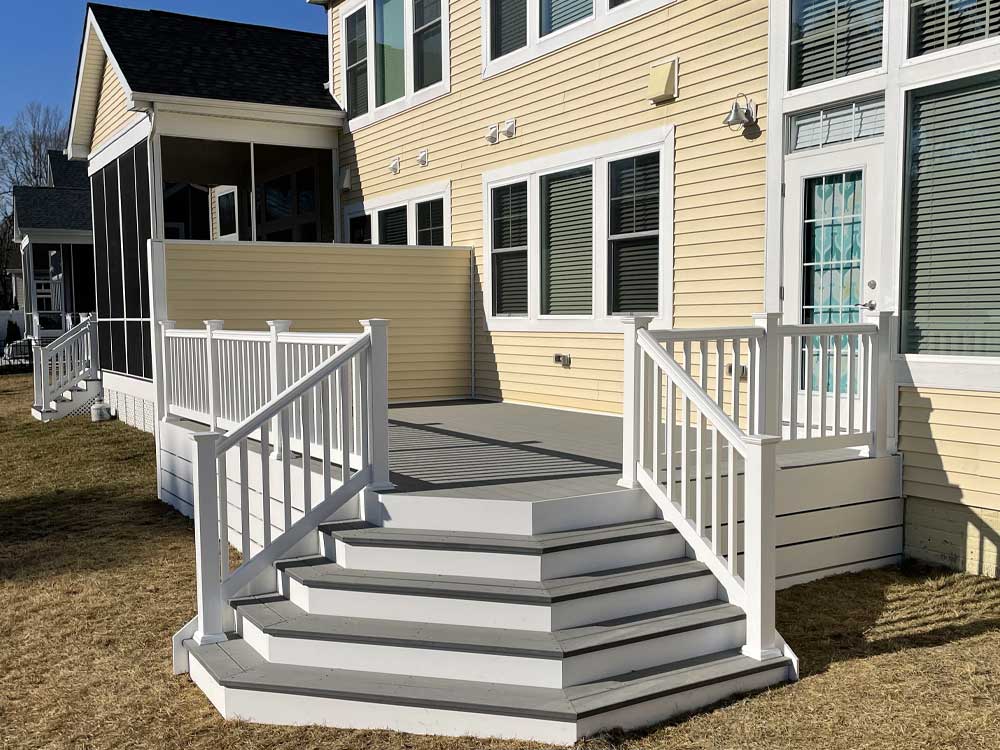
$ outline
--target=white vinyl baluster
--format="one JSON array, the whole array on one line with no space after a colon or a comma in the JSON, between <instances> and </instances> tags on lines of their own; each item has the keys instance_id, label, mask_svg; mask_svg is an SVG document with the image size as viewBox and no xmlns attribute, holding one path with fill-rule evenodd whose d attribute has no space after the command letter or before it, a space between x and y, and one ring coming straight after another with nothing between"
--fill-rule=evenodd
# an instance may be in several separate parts
<instances>
[{"instance_id":1,"label":"white vinyl baluster","mask_svg":"<svg viewBox=\"0 0 1000 750\"><path fill-rule=\"evenodd\" d=\"M814 338L811 334L805 337L806 344L805 353L805 435L806 439L811 439L813 435L813 407L814 391L813 387L814 373L814 358L813 354Z\"/></svg>"},{"instance_id":2,"label":"white vinyl baluster","mask_svg":"<svg viewBox=\"0 0 1000 750\"><path fill-rule=\"evenodd\" d=\"M264 421L260 427L260 456L261 490L263 534L263 544L265 548L270 545L272 538L271 513L270 470L271 453L270 448L270 432L269 421Z\"/></svg>"},{"instance_id":3,"label":"white vinyl baluster","mask_svg":"<svg viewBox=\"0 0 1000 750\"><path fill-rule=\"evenodd\" d=\"M737 459L737 454L732 443L728 443L727 470L727 558L729 572L737 576L738 543L737 539L738 529L738 489L739 483Z\"/></svg>"},{"instance_id":4,"label":"white vinyl baluster","mask_svg":"<svg viewBox=\"0 0 1000 750\"><path fill-rule=\"evenodd\" d=\"M706 458L705 436L706 428L706 419L702 410L698 409L696 424L697 428L696 441L696 469L697 473L696 486L697 505L696 510L696 524L700 534L705 535L705 520L706 486L705 482ZM699 342L700 368L699 376L701 389L707 393L708 375L708 341L703 339Z\"/></svg>"},{"instance_id":5,"label":"white vinyl baluster","mask_svg":"<svg viewBox=\"0 0 1000 750\"><path fill-rule=\"evenodd\" d=\"M838 335L833 336L834 344L834 357L833 390L834 398L833 405L834 409L833 420L833 435L838 437L841 433L841 381L842 367L841 363L842 347L842 337Z\"/></svg>"},{"instance_id":6,"label":"white vinyl baluster","mask_svg":"<svg viewBox=\"0 0 1000 750\"><path fill-rule=\"evenodd\" d=\"M251 541L250 524L249 489L249 478L248 441L245 439L239 442L239 474L240 488L241 550L244 561L250 557L250 545Z\"/></svg>"},{"instance_id":7,"label":"white vinyl baluster","mask_svg":"<svg viewBox=\"0 0 1000 750\"><path fill-rule=\"evenodd\" d=\"M674 381L668 377L667 381L666 404L666 474L665 478L668 499L674 502L678 501L674 487L674 478L676 443L676 393Z\"/></svg>"},{"instance_id":8,"label":"white vinyl baluster","mask_svg":"<svg viewBox=\"0 0 1000 750\"><path fill-rule=\"evenodd\" d=\"M856 342L858 337L852 334L846 337L848 349L848 376L847 380L848 388L848 397L847 401L848 413L847 423L848 427L847 434L853 434L857 432L855 409L857 364L856 361Z\"/></svg>"},{"instance_id":9,"label":"white vinyl baluster","mask_svg":"<svg viewBox=\"0 0 1000 750\"><path fill-rule=\"evenodd\" d=\"M311 404L312 400L312 391L308 391L301 396L301 409L300 413L302 446L303 500L304 513L308 513L312 508L311 490L312 486L311 428L312 414Z\"/></svg>"},{"instance_id":10,"label":"white vinyl baluster","mask_svg":"<svg viewBox=\"0 0 1000 750\"><path fill-rule=\"evenodd\" d=\"M827 432L828 417L827 411L829 368L829 336L825 335L819 335L820 347L820 377L819 388L820 430L819 435L821 438L826 436Z\"/></svg>"}]
</instances>

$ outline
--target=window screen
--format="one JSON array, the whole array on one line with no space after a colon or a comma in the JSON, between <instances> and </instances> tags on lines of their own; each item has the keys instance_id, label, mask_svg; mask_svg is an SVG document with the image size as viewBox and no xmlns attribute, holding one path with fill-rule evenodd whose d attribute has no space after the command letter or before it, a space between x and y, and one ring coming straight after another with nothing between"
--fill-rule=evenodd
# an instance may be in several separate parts
<instances>
[{"instance_id":1,"label":"window screen","mask_svg":"<svg viewBox=\"0 0 1000 750\"><path fill-rule=\"evenodd\" d=\"M611 162L609 166L609 304L611 313L640 312L654 312L658 311L660 164L658 152Z\"/></svg>"},{"instance_id":2,"label":"window screen","mask_svg":"<svg viewBox=\"0 0 1000 750\"><path fill-rule=\"evenodd\" d=\"M593 237L593 181L592 168L588 166L541 176L540 183L541 262L542 315L589 315L592 311Z\"/></svg>"},{"instance_id":3,"label":"window screen","mask_svg":"<svg viewBox=\"0 0 1000 750\"><path fill-rule=\"evenodd\" d=\"M379 243L385 245L407 245L407 209L406 205L383 210L378 212L379 226Z\"/></svg>"},{"instance_id":4,"label":"window screen","mask_svg":"<svg viewBox=\"0 0 1000 750\"><path fill-rule=\"evenodd\" d=\"M510 53L527 45L527 0L490 0L491 54L491 59L495 59Z\"/></svg>"},{"instance_id":5,"label":"window screen","mask_svg":"<svg viewBox=\"0 0 1000 750\"><path fill-rule=\"evenodd\" d=\"M416 204L417 216L417 245L444 246L444 202L441 198Z\"/></svg>"},{"instance_id":6,"label":"window screen","mask_svg":"<svg viewBox=\"0 0 1000 750\"><path fill-rule=\"evenodd\" d=\"M880 67L882 58L883 0L792 0L790 89L794 89Z\"/></svg>"},{"instance_id":7,"label":"window screen","mask_svg":"<svg viewBox=\"0 0 1000 750\"><path fill-rule=\"evenodd\" d=\"M523 316L528 314L527 222L527 183L522 182L495 188L491 190L492 217L492 275L493 315Z\"/></svg>"},{"instance_id":8,"label":"window screen","mask_svg":"<svg viewBox=\"0 0 1000 750\"><path fill-rule=\"evenodd\" d=\"M348 116L355 117L368 112L368 83L366 9L362 8L348 17L345 22L345 35L347 95Z\"/></svg>"},{"instance_id":9,"label":"window screen","mask_svg":"<svg viewBox=\"0 0 1000 750\"><path fill-rule=\"evenodd\" d=\"M413 0L413 60L414 90L420 90L442 80L442 39L441 16L441 0Z\"/></svg>"},{"instance_id":10,"label":"window screen","mask_svg":"<svg viewBox=\"0 0 1000 750\"><path fill-rule=\"evenodd\" d=\"M1000 34L1000 0L912 0L910 6L910 25L909 56L918 56L937 50L961 45Z\"/></svg>"},{"instance_id":11,"label":"window screen","mask_svg":"<svg viewBox=\"0 0 1000 750\"><path fill-rule=\"evenodd\" d=\"M905 352L950 355L1000 355L1000 236L997 218L1000 214L1000 122L984 114L1000 111L1000 77L995 75L969 84L916 94L910 102L908 144L910 165L907 190L906 239L904 246L902 305L902 345Z\"/></svg>"}]
</instances>

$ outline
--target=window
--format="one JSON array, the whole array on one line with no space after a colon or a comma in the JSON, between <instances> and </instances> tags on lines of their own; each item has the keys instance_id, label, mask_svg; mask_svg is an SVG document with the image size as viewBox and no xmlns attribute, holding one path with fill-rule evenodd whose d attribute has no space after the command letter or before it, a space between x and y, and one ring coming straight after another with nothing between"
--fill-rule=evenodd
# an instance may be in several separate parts
<instances>
[{"instance_id":1,"label":"window","mask_svg":"<svg viewBox=\"0 0 1000 750\"><path fill-rule=\"evenodd\" d=\"M432 200L423 202L417 204L417 244L428 246L444 246L444 202L442 198Z\"/></svg>"},{"instance_id":2,"label":"window","mask_svg":"<svg viewBox=\"0 0 1000 750\"><path fill-rule=\"evenodd\" d=\"M484 214L484 236L486 240L486 287L490 292L487 323L491 330L616 331L621 327L615 316L647 313L669 319L671 298L662 296L670 281L671 265L670 192L665 176L672 170L673 129L668 127L626 136L500 168L484 176L487 204Z\"/></svg>"},{"instance_id":3,"label":"window","mask_svg":"<svg viewBox=\"0 0 1000 750\"><path fill-rule=\"evenodd\" d=\"M372 234L372 227L371 216L363 214L351 217L349 220L349 242L352 244L371 244Z\"/></svg>"},{"instance_id":4,"label":"window","mask_svg":"<svg viewBox=\"0 0 1000 750\"><path fill-rule=\"evenodd\" d=\"M540 206L542 293L542 315L589 315L592 311L593 244L593 170L590 166L542 176L540 182Z\"/></svg>"},{"instance_id":5,"label":"window","mask_svg":"<svg viewBox=\"0 0 1000 750\"><path fill-rule=\"evenodd\" d=\"M908 142L909 162L902 265L901 340L903 353L946 355L1000 355L1000 235L997 231L997 218L1000 214L1000 124L986 114L1000 110L1000 77L996 75L917 93L910 102Z\"/></svg>"},{"instance_id":6,"label":"window","mask_svg":"<svg viewBox=\"0 0 1000 750\"><path fill-rule=\"evenodd\" d=\"M346 82L347 91L348 117L353 118L368 112L367 29L365 7L361 9L346 18L345 26Z\"/></svg>"},{"instance_id":7,"label":"window","mask_svg":"<svg viewBox=\"0 0 1000 750\"><path fill-rule=\"evenodd\" d=\"M379 244L388 245L407 245L407 205L395 207L378 211Z\"/></svg>"},{"instance_id":8,"label":"window","mask_svg":"<svg viewBox=\"0 0 1000 750\"><path fill-rule=\"evenodd\" d=\"M216 238L222 240L233 240L238 239L237 194L237 188L230 186L216 188L216 219L217 223L216 232Z\"/></svg>"},{"instance_id":9,"label":"window","mask_svg":"<svg viewBox=\"0 0 1000 750\"><path fill-rule=\"evenodd\" d=\"M792 0L790 90L880 67L882 60L883 0Z\"/></svg>"},{"instance_id":10,"label":"window","mask_svg":"<svg viewBox=\"0 0 1000 750\"><path fill-rule=\"evenodd\" d=\"M488 77L564 47L649 12L670 4L674 0L489 0L482 4L483 45L483 76Z\"/></svg>"},{"instance_id":11,"label":"window","mask_svg":"<svg viewBox=\"0 0 1000 750\"><path fill-rule=\"evenodd\" d=\"M608 243L609 285L609 313L657 312L658 308L659 284L659 243L660 159L658 152L611 162L609 169L609 238Z\"/></svg>"},{"instance_id":12,"label":"window","mask_svg":"<svg viewBox=\"0 0 1000 750\"><path fill-rule=\"evenodd\" d=\"M263 241L282 241L317 242L320 218L317 208L317 170L310 166L291 173L258 182L257 239Z\"/></svg>"},{"instance_id":13,"label":"window","mask_svg":"<svg viewBox=\"0 0 1000 750\"><path fill-rule=\"evenodd\" d=\"M914 57L938 50L957 46L994 36L1000 35L1000 0L910 0L910 23L909 56Z\"/></svg>"},{"instance_id":14,"label":"window","mask_svg":"<svg viewBox=\"0 0 1000 750\"><path fill-rule=\"evenodd\" d=\"M528 273L527 182L520 182L495 188L491 190L492 219L492 272L493 314L504 316L526 316L528 312Z\"/></svg>"},{"instance_id":15,"label":"window","mask_svg":"<svg viewBox=\"0 0 1000 750\"><path fill-rule=\"evenodd\" d=\"M805 113L796 114L791 119L791 133L790 150L797 151L879 137L884 134L885 116L883 99L877 99Z\"/></svg>"},{"instance_id":16,"label":"window","mask_svg":"<svg viewBox=\"0 0 1000 750\"><path fill-rule=\"evenodd\" d=\"M446 64L449 59L447 12L448 4L439 0L357 0L345 4L341 24L341 37L343 41L343 95L352 127L360 127L429 100L446 92L448 88L448 69Z\"/></svg>"},{"instance_id":17,"label":"window","mask_svg":"<svg viewBox=\"0 0 1000 750\"><path fill-rule=\"evenodd\" d=\"M413 36L414 89L418 91L442 80L442 55L441 0L413 0L414 31Z\"/></svg>"}]
</instances>

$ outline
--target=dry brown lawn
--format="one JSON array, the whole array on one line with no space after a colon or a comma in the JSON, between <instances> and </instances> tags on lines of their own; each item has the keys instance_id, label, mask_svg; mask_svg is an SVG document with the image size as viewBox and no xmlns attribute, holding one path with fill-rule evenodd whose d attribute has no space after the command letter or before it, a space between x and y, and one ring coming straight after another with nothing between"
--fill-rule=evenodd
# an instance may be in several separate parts
<instances>
[{"instance_id":1,"label":"dry brown lawn","mask_svg":"<svg viewBox=\"0 0 1000 750\"><path fill-rule=\"evenodd\" d=\"M29 418L30 376L0 376L0 746L6 748L241 748L411 750L532 747L526 744L317 728L285 728L224 722L187 677L174 677L170 669L170 635L194 613L192 524L156 500L152 438L119 423L92 425L84 419L70 419L44 426ZM641 733L594 738L582 744L586 750L673 750L683 748L802 748L810 750L859 750L863 748L1000 748L1000 582L922 568L841 576L794 588L779 595L779 628L801 657L802 681Z\"/></svg>"}]
</instances>

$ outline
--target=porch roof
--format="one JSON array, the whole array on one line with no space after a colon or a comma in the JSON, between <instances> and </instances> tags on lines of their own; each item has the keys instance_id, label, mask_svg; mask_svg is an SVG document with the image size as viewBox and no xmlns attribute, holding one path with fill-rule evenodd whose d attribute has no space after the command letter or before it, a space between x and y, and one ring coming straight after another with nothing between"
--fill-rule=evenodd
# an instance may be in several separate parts
<instances>
[{"instance_id":1,"label":"porch roof","mask_svg":"<svg viewBox=\"0 0 1000 750\"><path fill-rule=\"evenodd\" d=\"M77 232L90 232L92 227L90 188L40 187L14 186L13 197L15 228L15 236L19 237L32 230L61 230Z\"/></svg>"},{"instance_id":2,"label":"porch roof","mask_svg":"<svg viewBox=\"0 0 1000 750\"><path fill-rule=\"evenodd\" d=\"M140 10L90 3L89 8L130 92L145 94L312 108L337 111L340 107L324 86L327 79L327 41L325 35L152 10Z\"/></svg>"}]
</instances>

